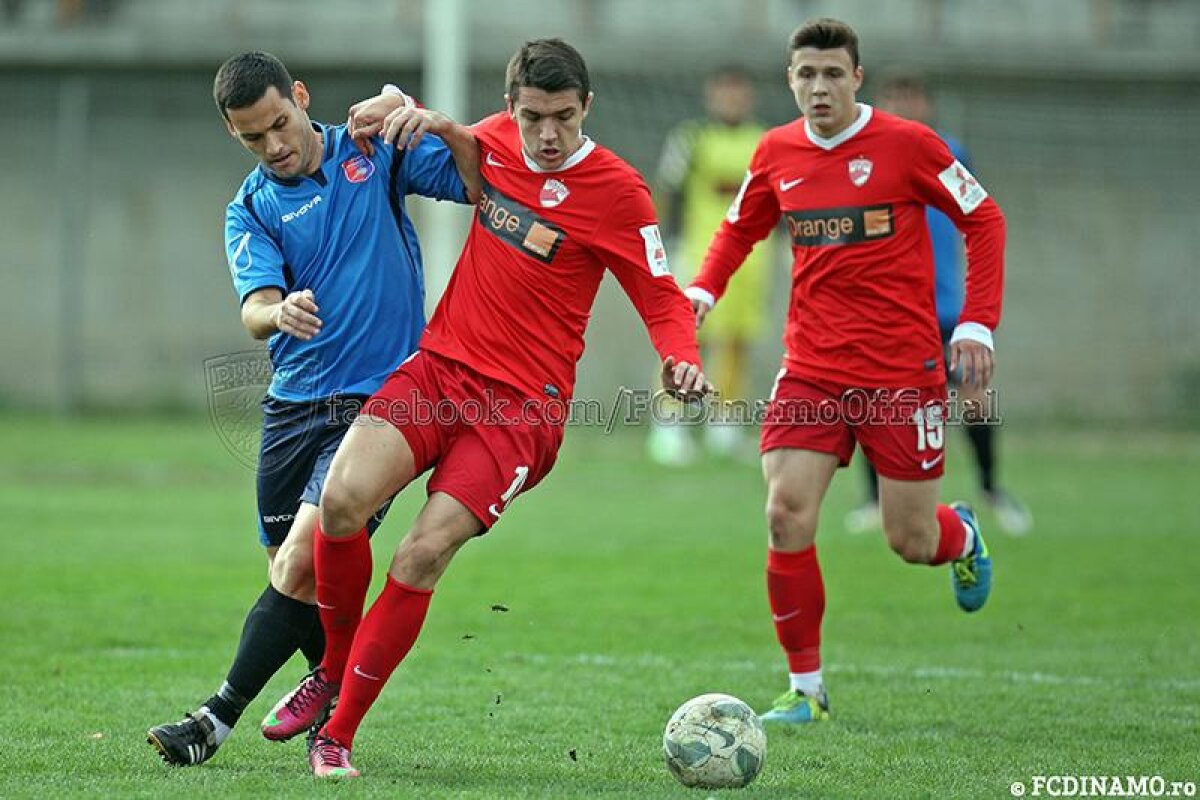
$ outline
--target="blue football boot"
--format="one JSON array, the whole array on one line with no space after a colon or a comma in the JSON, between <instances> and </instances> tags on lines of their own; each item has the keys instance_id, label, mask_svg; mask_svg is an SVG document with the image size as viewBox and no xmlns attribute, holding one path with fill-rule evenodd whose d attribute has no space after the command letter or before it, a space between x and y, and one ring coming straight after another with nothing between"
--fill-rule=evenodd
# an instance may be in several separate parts
<instances>
[{"instance_id":1,"label":"blue football boot","mask_svg":"<svg viewBox=\"0 0 1200 800\"><path fill-rule=\"evenodd\" d=\"M828 720L830 716L828 697L823 687L815 697L795 690L790 690L776 699L771 710L760 716L760 721L766 724L788 724L795 725Z\"/></svg>"},{"instance_id":2,"label":"blue football boot","mask_svg":"<svg viewBox=\"0 0 1200 800\"><path fill-rule=\"evenodd\" d=\"M951 562L951 578L956 600L960 608L967 612L974 612L983 607L989 597L992 581L992 559L981 534L978 522L972 509L966 503L956 502L950 506L958 515L974 538L974 547L968 555Z\"/></svg>"}]
</instances>

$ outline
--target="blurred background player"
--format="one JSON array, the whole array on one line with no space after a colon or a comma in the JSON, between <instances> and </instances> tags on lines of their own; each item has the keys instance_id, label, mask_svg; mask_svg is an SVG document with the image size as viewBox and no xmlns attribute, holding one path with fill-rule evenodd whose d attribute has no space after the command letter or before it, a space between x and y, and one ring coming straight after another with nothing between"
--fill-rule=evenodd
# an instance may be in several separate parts
<instances>
[{"instance_id":1,"label":"blurred background player","mask_svg":"<svg viewBox=\"0 0 1200 800\"><path fill-rule=\"evenodd\" d=\"M699 275L687 291L701 324L752 247L785 218L793 252L791 303L785 331L785 354L762 429L763 472L767 485L767 591L777 637L786 654L790 687L763 717L763 722L801 724L829 718L829 704L821 672L820 640L826 594L815 543L821 506L836 469L848 465L857 442L879 470L884 533L892 550L907 563L948 567L956 604L967 613L981 609L990 595L992 560L970 507L939 503L944 463L945 368L934 303L934 273L923 209L932 204L946 212L967 238L969 258L968 297L950 343L952 367L962 367L965 381L986 389L993 369L993 330L1000 320L1006 223L997 203L930 129L855 101L863 79L856 32L842 21L821 18L804 24L790 35L787 78L801 117L767 132L758 144L742 188L708 250Z\"/></svg>"},{"instance_id":2,"label":"blurred background player","mask_svg":"<svg viewBox=\"0 0 1200 800\"><path fill-rule=\"evenodd\" d=\"M460 128L458 139L426 137L417 148L402 153L379 142L371 157L359 153L344 125L330 126L309 120L309 91L272 55L254 51L229 58L215 76L213 95L229 133L259 160L226 211L225 239L229 268L239 298L243 325L254 339L267 339L274 376L265 399L257 482L259 537L269 561L269 585L248 612L233 663L217 692L183 720L150 728L147 739L169 765L195 765L210 759L269 679L300 649L314 667L323 654L324 639L315 604L312 545L321 490L334 453L362 403L415 348L425 324L423 270L415 232L403 206L408 193L466 203L479 197L477 149L469 132ZM372 532L382 520L384 504L367 524ZM455 156L466 165L460 175Z\"/></svg>"},{"instance_id":3,"label":"blurred background player","mask_svg":"<svg viewBox=\"0 0 1200 800\"><path fill-rule=\"evenodd\" d=\"M712 73L705 82L704 93L707 118L682 122L669 133L662 152L655 181L656 197L664 237L669 247L676 277L682 286L691 281L713 235L736 196L757 143L765 128L754 119L755 89L746 73L735 67L724 67ZM745 399L750 388L752 347L765 335L770 277L770 246L763 242L747 258L747 267L738 276L700 333L706 363L724 401ZM688 426L653 419L647 441L647 454L654 463L676 467L693 461L697 451ZM748 442L736 419L722 425L719 418L704 427L705 446L715 455L738 456Z\"/></svg>"},{"instance_id":4,"label":"blurred background player","mask_svg":"<svg viewBox=\"0 0 1200 800\"><path fill-rule=\"evenodd\" d=\"M957 404L975 461L981 493L993 512L1002 530L1013 535L1024 535L1032 529L1032 515L1024 504L997 482L998 454L996 441L1000 421L987 417L992 407L987 393L962 382L958 371L950 371L947 378L958 394ZM950 338L959 320L964 300L962 236L944 213L931 206L925 210L934 257L937 316L942 339L948 350ZM922 74L900 68L885 70L878 84L877 108L931 126L935 116L933 101ZM867 482L867 497L863 504L846 515L845 526L849 532L862 532L880 527L879 490L878 476L869 459L864 458L862 462ZM958 161L973 171L972 159L961 142L939 131L939 135Z\"/></svg>"}]
</instances>

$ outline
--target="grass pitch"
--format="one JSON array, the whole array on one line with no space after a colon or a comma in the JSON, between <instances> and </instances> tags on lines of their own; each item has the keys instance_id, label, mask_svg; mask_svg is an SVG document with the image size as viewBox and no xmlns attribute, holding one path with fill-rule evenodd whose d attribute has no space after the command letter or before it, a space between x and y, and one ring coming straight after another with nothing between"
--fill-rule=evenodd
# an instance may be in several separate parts
<instances>
[{"instance_id":1,"label":"grass pitch","mask_svg":"<svg viewBox=\"0 0 1200 800\"><path fill-rule=\"evenodd\" d=\"M56 421L0 418L4 612L1 616L0 797L196 797L696 797L667 774L660 753L662 727L678 703L703 691L729 692L762 709L785 685L784 663L771 628L764 587L763 488L755 466L715 464L668 472L643 463L640 439L571 429L558 467L544 484L517 502L494 532L466 547L437 591L423 636L362 726L354 757L365 777L351 785L313 784L300 741L273 745L257 736L257 721L304 671L299 656L272 682L213 761L199 768L167 769L144 741L145 729L195 708L223 679L246 610L264 586L265 571L253 524L253 474L228 454L206 421ZM819 541L828 594L824 652L834 720L826 725L770 735L766 768L746 797L1009 797L1011 784L1038 775L1147 775L1200 783L1200 563L1199 438L1194 434L1115 437L1047 434L1003 438L1005 476L1036 512L1036 530L1028 539L1006 538L981 514L996 561L995 591L987 609L970 617L955 609L946 571L906 566L888 551L880 535L847 536L840 521L859 493L857 469L839 474L827 503ZM384 566L424 493L410 489L376 537L376 593ZM962 439L953 434L945 496L975 498Z\"/></svg>"}]
</instances>

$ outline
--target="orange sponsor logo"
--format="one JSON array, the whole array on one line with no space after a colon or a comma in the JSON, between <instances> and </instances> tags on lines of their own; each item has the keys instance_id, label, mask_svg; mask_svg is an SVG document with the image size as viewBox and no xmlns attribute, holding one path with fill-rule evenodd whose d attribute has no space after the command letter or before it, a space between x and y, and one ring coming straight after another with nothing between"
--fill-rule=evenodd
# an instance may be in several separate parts
<instances>
[{"instance_id":1,"label":"orange sponsor logo","mask_svg":"<svg viewBox=\"0 0 1200 800\"><path fill-rule=\"evenodd\" d=\"M864 230L866 237L886 236L892 233L892 221L890 208L865 210L863 218L864 222Z\"/></svg>"},{"instance_id":2,"label":"orange sponsor logo","mask_svg":"<svg viewBox=\"0 0 1200 800\"><path fill-rule=\"evenodd\" d=\"M559 233L537 222L533 222L522 243L524 247L544 258L550 257L559 238Z\"/></svg>"}]
</instances>

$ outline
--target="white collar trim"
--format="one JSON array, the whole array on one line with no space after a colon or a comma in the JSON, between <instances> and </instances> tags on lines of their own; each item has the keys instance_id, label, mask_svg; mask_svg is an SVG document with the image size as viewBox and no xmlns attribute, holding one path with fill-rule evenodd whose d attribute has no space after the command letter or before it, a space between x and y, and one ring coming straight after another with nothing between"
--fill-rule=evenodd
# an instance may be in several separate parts
<instances>
[{"instance_id":1,"label":"white collar trim","mask_svg":"<svg viewBox=\"0 0 1200 800\"><path fill-rule=\"evenodd\" d=\"M873 113L873 107L864 103L856 103L859 110L859 116L850 126L831 138L823 138L813 132L806 118L804 125L805 133L812 143L826 150L831 150L858 134L871 120Z\"/></svg>"},{"instance_id":2,"label":"white collar trim","mask_svg":"<svg viewBox=\"0 0 1200 800\"><path fill-rule=\"evenodd\" d=\"M595 148L595 142L585 135L582 135L583 142L578 150L567 159L560 167L553 169L545 169L540 166L527 154L522 145L521 152L527 168L536 173L544 173L561 172L577 165L589 155Z\"/></svg>"}]
</instances>

